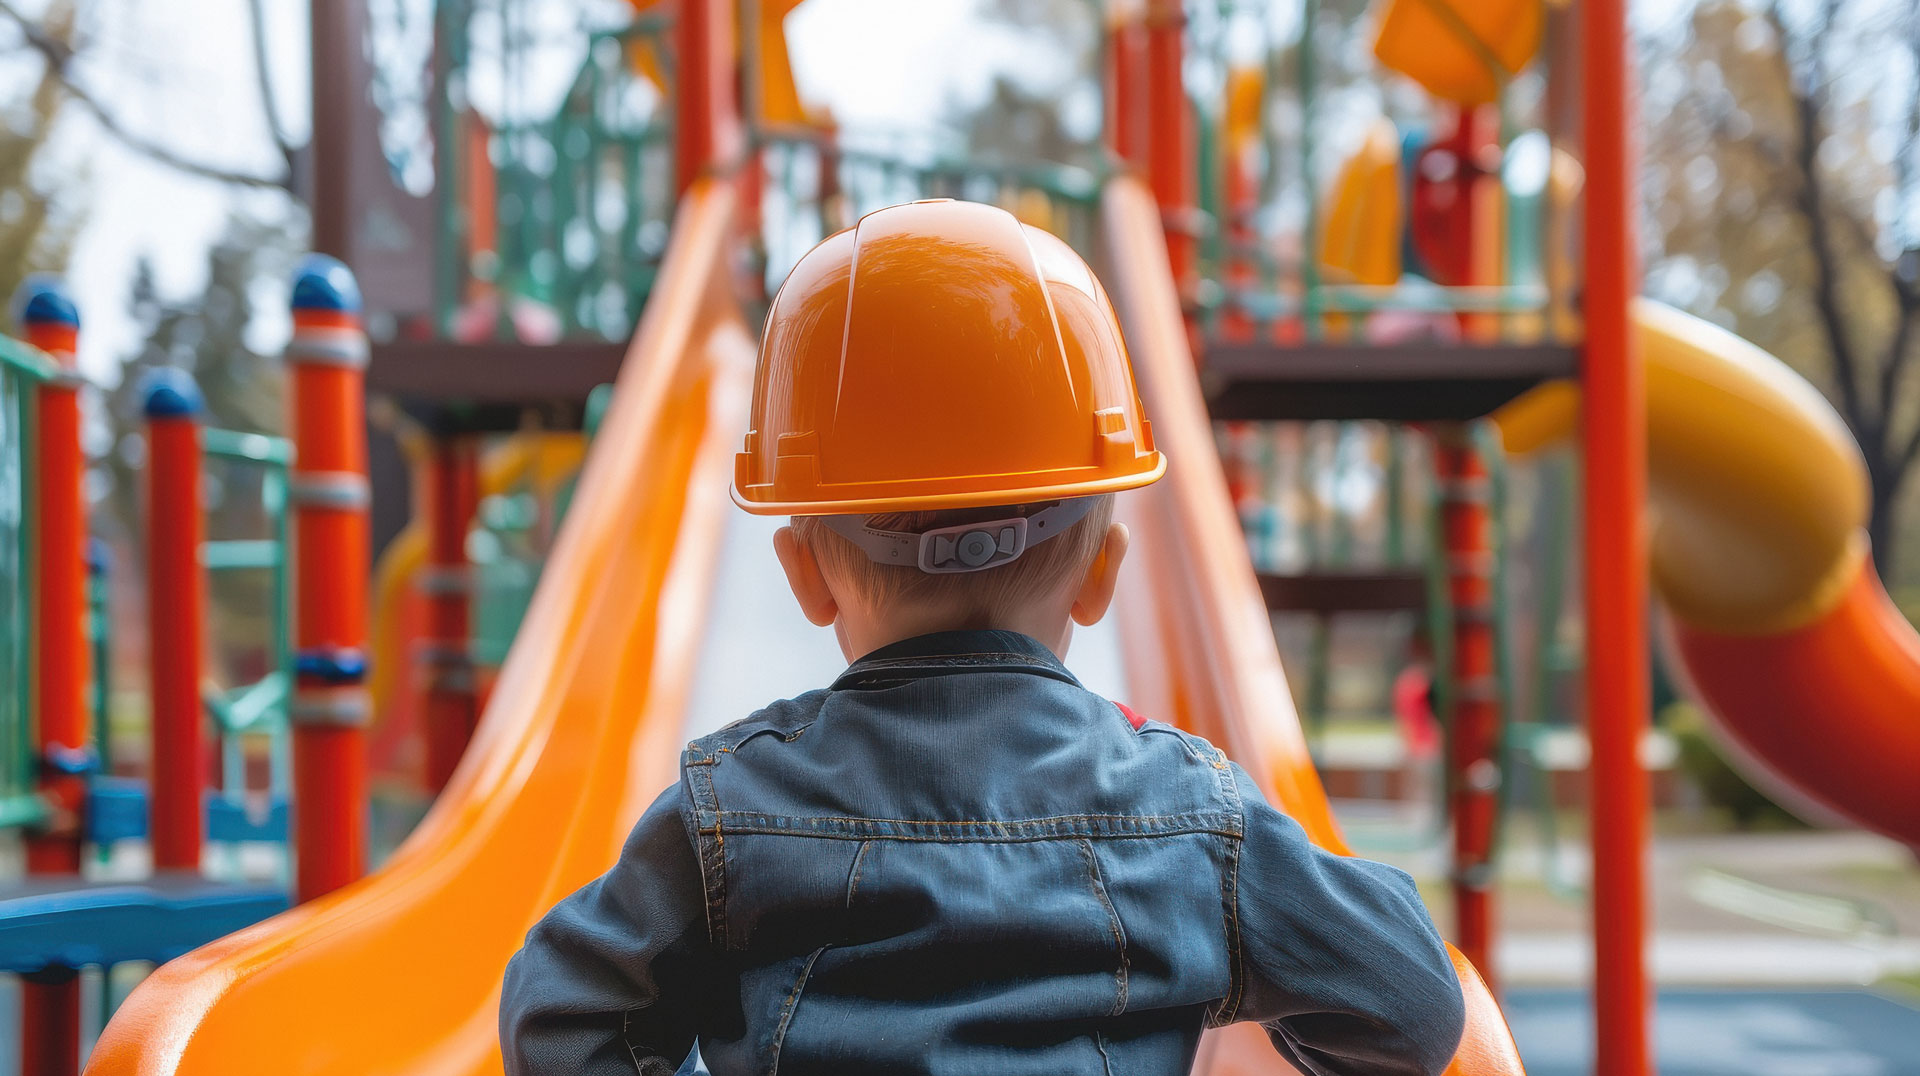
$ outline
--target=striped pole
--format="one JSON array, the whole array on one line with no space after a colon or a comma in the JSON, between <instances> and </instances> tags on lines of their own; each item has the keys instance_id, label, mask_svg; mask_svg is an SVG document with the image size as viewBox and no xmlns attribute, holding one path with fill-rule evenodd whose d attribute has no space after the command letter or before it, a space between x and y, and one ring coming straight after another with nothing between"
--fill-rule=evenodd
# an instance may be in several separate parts
<instances>
[{"instance_id":1,"label":"striped pole","mask_svg":"<svg viewBox=\"0 0 1920 1076\"><path fill-rule=\"evenodd\" d=\"M1138 167L1144 163L1146 138L1144 109L1140 99L1145 80L1146 31L1138 5L1115 3L1108 6L1105 72L1106 86L1106 139L1111 152L1127 165Z\"/></svg>"},{"instance_id":2,"label":"striped pole","mask_svg":"<svg viewBox=\"0 0 1920 1076\"><path fill-rule=\"evenodd\" d=\"M1494 867L1493 844L1502 775L1499 762L1499 693L1494 628L1495 612L1493 528L1488 471L1466 425L1450 424L1435 430L1435 459L1453 641L1446 751L1449 807L1453 828L1453 889L1456 923L1454 941L1495 989L1493 954Z\"/></svg>"},{"instance_id":3,"label":"striped pole","mask_svg":"<svg viewBox=\"0 0 1920 1076\"><path fill-rule=\"evenodd\" d=\"M78 311L60 284L44 277L25 282L16 299L22 337L54 359L60 373L39 386L37 398L36 503L33 507L36 559L35 664L37 789L48 811L45 822L27 836L26 853L28 873L43 876L77 875L81 869L85 776L92 764L86 703L89 655L84 622L86 606L84 463L80 432L79 389L84 382L76 367ZM79 980L74 969L52 968L24 978L22 996L22 1076L70 1076L79 1066L80 1016Z\"/></svg>"},{"instance_id":4,"label":"striped pole","mask_svg":"<svg viewBox=\"0 0 1920 1076\"><path fill-rule=\"evenodd\" d=\"M428 464L424 504L428 520L428 563L420 578L428 608L428 628L420 659L426 667L425 720L427 736L427 789L436 795L456 768L478 720L477 689L471 642L473 575L466 551L466 539L478 505L478 447L474 436L457 434L435 434Z\"/></svg>"},{"instance_id":5,"label":"striped pole","mask_svg":"<svg viewBox=\"0 0 1920 1076\"><path fill-rule=\"evenodd\" d=\"M712 166L734 163L747 142L740 119L736 87L739 66L733 27L735 5L722 0L680 0L674 28L677 70L674 89L676 94L675 145L676 193L683 193Z\"/></svg>"},{"instance_id":6,"label":"striped pole","mask_svg":"<svg viewBox=\"0 0 1920 1076\"><path fill-rule=\"evenodd\" d=\"M150 834L155 870L199 872L204 838L205 754L199 686L203 660L205 578L200 556L204 518L200 501L202 397L192 377L184 370L163 368L152 371L143 394L147 424L149 673L152 704Z\"/></svg>"},{"instance_id":7,"label":"striped pole","mask_svg":"<svg viewBox=\"0 0 1920 1076\"><path fill-rule=\"evenodd\" d=\"M294 774L297 900L307 901L338 888L364 874L367 837L364 733L370 710L365 686L370 546L364 380L369 345L360 321L360 292L348 267L331 257L311 254L296 271L292 301L293 337L288 348L295 461L289 486L295 515L295 686L290 715L294 728Z\"/></svg>"},{"instance_id":8,"label":"striped pole","mask_svg":"<svg viewBox=\"0 0 1920 1076\"><path fill-rule=\"evenodd\" d=\"M1180 0L1149 0L1145 37L1145 61L1147 80L1147 173L1161 211L1173 278L1184 302L1192 296L1195 242L1191 221L1196 203L1188 101L1183 78L1185 13Z\"/></svg>"}]
</instances>

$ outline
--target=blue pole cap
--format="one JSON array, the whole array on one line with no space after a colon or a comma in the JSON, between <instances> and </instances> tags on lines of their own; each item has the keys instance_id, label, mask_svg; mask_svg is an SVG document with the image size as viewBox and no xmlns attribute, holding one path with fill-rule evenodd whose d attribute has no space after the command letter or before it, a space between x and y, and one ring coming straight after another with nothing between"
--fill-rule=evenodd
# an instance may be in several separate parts
<instances>
[{"instance_id":1,"label":"blue pole cap","mask_svg":"<svg viewBox=\"0 0 1920 1076\"><path fill-rule=\"evenodd\" d=\"M186 370L173 367L153 367L142 376L141 387L144 414L150 418L195 417L203 410L204 403L202 395L192 375Z\"/></svg>"},{"instance_id":2,"label":"blue pole cap","mask_svg":"<svg viewBox=\"0 0 1920 1076\"><path fill-rule=\"evenodd\" d=\"M296 268L291 305L294 310L321 310L357 313L361 310L361 294L352 272L344 263L330 256L316 253L305 256Z\"/></svg>"},{"instance_id":3,"label":"blue pole cap","mask_svg":"<svg viewBox=\"0 0 1920 1076\"><path fill-rule=\"evenodd\" d=\"M28 276L17 289L13 300L14 312L17 323L23 325L57 324L79 328L78 311L63 282L57 277L50 274L36 273Z\"/></svg>"}]
</instances>

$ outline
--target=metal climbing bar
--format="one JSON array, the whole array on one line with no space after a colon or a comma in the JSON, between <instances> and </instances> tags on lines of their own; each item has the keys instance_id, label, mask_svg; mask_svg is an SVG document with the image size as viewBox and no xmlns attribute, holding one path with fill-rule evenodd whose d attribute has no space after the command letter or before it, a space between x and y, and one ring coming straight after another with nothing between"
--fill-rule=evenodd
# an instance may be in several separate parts
<instances>
[{"instance_id":1,"label":"metal climbing bar","mask_svg":"<svg viewBox=\"0 0 1920 1076\"><path fill-rule=\"evenodd\" d=\"M34 697L35 653L32 643L35 629L34 530L32 511L36 494L35 402L39 386L56 376L57 370L47 355L12 338L0 336L0 583L13 598L0 612L0 829L17 830L41 821L45 807L36 792L32 708Z\"/></svg>"}]
</instances>

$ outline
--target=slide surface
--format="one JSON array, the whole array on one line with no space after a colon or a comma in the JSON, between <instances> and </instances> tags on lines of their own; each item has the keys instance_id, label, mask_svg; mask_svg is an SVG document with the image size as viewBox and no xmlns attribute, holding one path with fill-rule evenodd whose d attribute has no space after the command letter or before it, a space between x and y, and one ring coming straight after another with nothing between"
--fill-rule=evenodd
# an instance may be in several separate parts
<instances>
[{"instance_id":1,"label":"slide surface","mask_svg":"<svg viewBox=\"0 0 1920 1076\"><path fill-rule=\"evenodd\" d=\"M1633 314L1646 366L1651 578L1665 609L1664 644L1687 689L1708 709L1751 775L1787 802L1814 816L1838 817L1920 847L1920 636L1893 605L1873 570L1864 533L1870 498L1865 463L1844 422L1820 393L1783 363L1728 331L1665 306L1642 299ZM1577 419L1577 391L1565 383L1541 387L1496 415L1510 452L1522 454L1570 435Z\"/></svg>"},{"instance_id":2,"label":"slide surface","mask_svg":"<svg viewBox=\"0 0 1920 1076\"><path fill-rule=\"evenodd\" d=\"M96 1076L235 1073L481 1074L498 1071L495 1020L500 973L527 927L552 903L609 866L640 810L673 780L685 738L832 676L842 664L827 632L806 629L779 583L761 521L744 521L725 494L751 374L753 343L725 284L733 194L704 182L688 193L676 220L668 256L539 590L472 746L435 808L390 863L366 880L165 965L133 993L102 1039L87 1070ZM1324 845L1344 851L1295 719L1263 605L1215 457L1151 195L1134 180L1117 180L1105 196L1107 279L1128 333L1144 398L1172 463L1167 480L1120 500L1137 536L1113 630L1083 635L1069 661L1093 688L1117 694L1143 712L1185 724L1222 744ZM1451 1073L1496 1076L1522 1072L1506 1025L1476 973L1456 956L1469 1003L1470 1031ZM1221 1075L1288 1071L1251 1025L1208 1036L1196 1071Z\"/></svg>"}]
</instances>

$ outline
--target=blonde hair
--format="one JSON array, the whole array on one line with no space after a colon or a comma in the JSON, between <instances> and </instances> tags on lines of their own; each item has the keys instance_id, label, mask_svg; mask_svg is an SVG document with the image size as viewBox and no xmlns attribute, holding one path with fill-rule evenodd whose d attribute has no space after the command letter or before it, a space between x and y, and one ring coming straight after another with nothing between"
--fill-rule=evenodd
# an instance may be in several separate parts
<instances>
[{"instance_id":1,"label":"blonde hair","mask_svg":"<svg viewBox=\"0 0 1920 1076\"><path fill-rule=\"evenodd\" d=\"M865 551L824 525L818 516L792 517L795 538L812 551L824 574L846 583L873 608L906 602L953 609L957 627L986 627L1000 622L1036 597L1083 578L1100 552L1114 512L1111 494L1094 497L1086 515L1060 534L1032 546L1013 562L973 572L927 574L914 566L876 563ZM1036 504L874 515L866 518L869 526L890 531L918 533L938 528L1032 514L1057 501Z\"/></svg>"}]
</instances>

